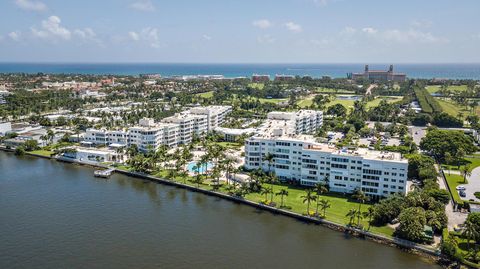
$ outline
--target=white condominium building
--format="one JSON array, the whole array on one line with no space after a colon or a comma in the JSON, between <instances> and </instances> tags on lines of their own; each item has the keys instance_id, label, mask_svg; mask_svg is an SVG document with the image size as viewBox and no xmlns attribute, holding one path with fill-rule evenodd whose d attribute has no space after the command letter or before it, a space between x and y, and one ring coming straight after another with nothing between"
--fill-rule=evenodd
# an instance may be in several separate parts
<instances>
[{"instance_id":1,"label":"white condominium building","mask_svg":"<svg viewBox=\"0 0 480 269\"><path fill-rule=\"evenodd\" d=\"M209 131L215 129L216 127L220 127L220 125L224 122L225 118L226 115L232 111L232 107L230 106L208 106L204 107L196 107L189 110L188 109L188 113L196 115L205 115L207 118L207 130Z\"/></svg>"},{"instance_id":2,"label":"white condominium building","mask_svg":"<svg viewBox=\"0 0 480 269\"><path fill-rule=\"evenodd\" d=\"M267 114L267 125L271 121L284 121L289 128L294 128L293 132L297 134L307 134L314 133L317 129L321 127L323 123L323 111L307 110L300 110L297 112L271 112Z\"/></svg>"},{"instance_id":3,"label":"white condominium building","mask_svg":"<svg viewBox=\"0 0 480 269\"><path fill-rule=\"evenodd\" d=\"M270 123L269 128L265 128L245 141L245 169L260 169L273 172L283 181L294 181L306 186L313 186L318 183L325 183L329 185L331 191L347 193L351 193L356 189L362 189L368 196L378 197L387 196L394 193L406 193L408 161L402 157L400 153L374 151L362 148L354 150L339 150L329 145L315 142L315 138L310 135L300 135L296 133L290 124L279 124L275 120L275 124ZM264 160L267 155L273 155L273 161Z\"/></svg>"},{"instance_id":4,"label":"white condominium building","mask_svg":"<svg viewBox=\"0 0 480 269\"><path fill-rule=\"evenodd\" d=\"M166 145L170 147L174 147L180 144L190 144L194 133L200 136L213 129L208 126L220 126L224 121L226 114L231 111L231 106L206 106L208 107L195 108L164 119L159 123L155 123L153 119L143 119L139 121L139 125L125 129L116 130L98 129L87 129L84 141L91 142L98 145L120 144L129 146L136 145L142 151L146 151L150 148L157 149L162 145Z\"/></svg>"}]
</instances>

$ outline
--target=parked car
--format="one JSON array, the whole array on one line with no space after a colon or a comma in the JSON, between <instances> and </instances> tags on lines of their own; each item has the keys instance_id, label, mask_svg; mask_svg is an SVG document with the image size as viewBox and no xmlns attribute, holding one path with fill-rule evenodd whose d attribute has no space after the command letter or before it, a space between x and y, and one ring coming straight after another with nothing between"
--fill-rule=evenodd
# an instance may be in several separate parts
<instances>
[{"instance_id":1,"label":"parked car","mask_svg":"<svg viewBox=\"0 0 480 269\"><path fill-rule=\"evenodd\" d=\"M466 197L466 195L465 191L462 190L460 191L459 192L460 197Z\"/></svg>"},{"instance_id":2,"label":"parked car","mask_svg":"<svg viewBox=\"0 0 480 269\"><path fill-rule=\"evenodd\" d=\"M456 187L456 190L461 191L465 191L466 189L466 187L462 185L460 185Z\"/></svg>"}]
</instances>

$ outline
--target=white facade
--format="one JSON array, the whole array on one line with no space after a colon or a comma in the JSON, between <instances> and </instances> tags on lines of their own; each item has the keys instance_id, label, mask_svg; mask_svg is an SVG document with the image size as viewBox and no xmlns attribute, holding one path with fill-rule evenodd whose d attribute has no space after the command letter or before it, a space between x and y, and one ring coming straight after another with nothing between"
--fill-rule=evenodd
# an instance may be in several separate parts
<instances>
[{"instance_id":1,"label":"white facade","mask_svg":"<svg viewBox=\"0 0 480 269\"><path fill-rule=\"evenodd\" d=\"M0 136L2 136L6 135L7 132L11 132L12 131L12 127L10 122L0 122Z\"/></svg>"},{"instance_id":2,"label":"white facade","mask_svg":"<svg viewBox=\"0 0 480 269\"><path fill-rule=\"evenodd\" d=\"M113 143L125 145L136 145L140 151L146 151L151 148L156 150L162 145L166 145L170 147L174 147L180 144L190 144L194 134L201 136L212 129L208 126L216 126L223 123L226 115L231 111L231 106L209 106L207 107L197 108L186 111L164 119L161 123L156 123L151 119L143 119L139 121L139 126L131 127L127 129L116 130L96 129L87 129L84 141L91 142L98 145L109 145Z\"/></svg>"},{"instance_id":3,"label":"white facade","mask_svg":"<svg viewBox=\"0 0 480 269\"><path fill-rule=\"evenodd\" d=\"M295 181L306 186L313 186L318 183L328 183L330 190L336 192L351 193L356 189L361 189L369 196L387 196L393 193L406 193L408 162L400 153L372 151L367 149L349 150L339 150L326 144L316 143L313 137L304 135L295 137L289 136L268 137L254 136L245 142L245 168L250 169L260 169L273 172L283 181ZM267 154L273 154L274 160L271 164L264 159Z\"/></svg>"}]
</instances>

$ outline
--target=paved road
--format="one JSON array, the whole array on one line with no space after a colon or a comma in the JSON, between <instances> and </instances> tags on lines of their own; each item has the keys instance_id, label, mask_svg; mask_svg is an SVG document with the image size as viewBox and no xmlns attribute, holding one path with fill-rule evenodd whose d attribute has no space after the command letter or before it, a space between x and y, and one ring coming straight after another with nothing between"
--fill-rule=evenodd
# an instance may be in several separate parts
<instances>
[{"instance_id":1,"label":"paved road","mask_svg":"<svg viewBox=\"0 0 480 269\"><path fill-rule=\"evenodd\" d=\"M465 184L466 190L465 189L466 197L463 199L468 200L472 199L475 201L480 202L480 199L478 199L474 196L474 192L480 192L480 167L477 167L472 170L472 173L470 177L467 177L468 183L469 184Z\"/></svg>"},{"instance_id":2,"label":"paved road","mask_svg":"<svg viewBox=\"0 0 480 269\"><path fill-rule=\"evenodd\" d=\"M418 145L419 145L421 140L426 134L426 127L410 126L409 125L409 129L411 136L412 134L413 141Z\"/></svg>"}]
</instances>

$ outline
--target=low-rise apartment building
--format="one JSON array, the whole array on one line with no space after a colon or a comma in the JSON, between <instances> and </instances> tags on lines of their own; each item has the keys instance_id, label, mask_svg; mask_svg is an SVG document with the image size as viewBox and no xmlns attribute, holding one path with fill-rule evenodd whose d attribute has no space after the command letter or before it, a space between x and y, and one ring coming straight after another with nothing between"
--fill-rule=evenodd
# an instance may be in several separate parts
<instances>
[{"instance_id":1,"label":"low-rise apartment building","mask_svg":"<svg viewBox=\"0 0 480 269\"><path fill-rule=\"evenodd\" d=\"M151 119L141 119L138 126L115 130L99 129L87 129L85 136L84 141L99 145L119 144L128 146L135 145L142 151L146 151L150 149L157 149L162 145L166 145L169 147L174 147L180 144L190 144L194 134L201 136L215 127L220 125L224 122L226 114L231 111L231 106L207 106L209 107L194 108L164 119L160 122L156 123Z\"/></svg>"}]
</instances>

